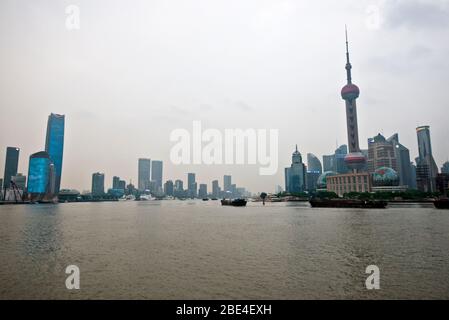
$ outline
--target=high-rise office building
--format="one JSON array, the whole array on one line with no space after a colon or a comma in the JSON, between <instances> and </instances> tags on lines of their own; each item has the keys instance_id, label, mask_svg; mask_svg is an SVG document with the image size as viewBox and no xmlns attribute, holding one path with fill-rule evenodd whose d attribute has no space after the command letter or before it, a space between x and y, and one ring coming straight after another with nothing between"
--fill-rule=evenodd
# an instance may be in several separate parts
<instances>
[{"instance_id":1,"label":"high-rise office building","mask_svg":"<svg viewBox=\"0 0 449 320\"><path fill-rule=\"evenodd\" d=\"M297 193L304 192L306 188L305 182L306 176L306 170L305 166L302 161L302 157L298 150L296 145L296 149L292 155L292 162L291 167L285 169L286 191L290 193Z\"/></svg>"},{"instance_id":2,"label":"high-rise office building","mask_svg":"<svg viewBox=\"0 0 449 320\"><path fill-rule=\"evenodd\" d=\"M174 184L172 180L169 180L165 182L164 187L164 194L167 196L173 196L174 194Z\"/></svg>"},{"instance_id":3,"label":"high-rise office building","mask_svg":"<svg viewBox=\"0 0 449 320\"><path fill-rule=\"evenodd\" d=\"M28 181L27 190L32 198L44 197L47 193L51 192L52 186L56 177L51 171L53 166L48 153L44 151L40 151L31 155L29 160Z\"/></svg>"},{"instance_id":4,"label":"high-rise office building","mask_svg":"<svg viewBox=\"0 0 449 320\"><path fill-rule=\"evenodd\" d=\"M348 149L347 145L342 145L336 149L334 154L334 158L333 162L334 166L332 170L329 171L334 171L340 174L344 174L349 172L349 169L345 160L347 155L348 155Z\"/></svg>"},{"instance_id":5,"label":"high-rise office building","mask_svg":"<svg viewBox=\"0 0 449 320\"><path fill-rule=\"evenodd\" d=\"M226 192L231 192L232 179L231 175L224 175L223 184L223 190Z\"/></svg>"},{"instance_id":6,"label":"high-rise office building","mask_svg":"<svg viewBox=\"0 0 449 320\"><path fill-rule=\"evenodd\" d=\"M414 181L412 177L412 170L410 158L410 153L408 148L407 148L399 142L399 136L397 133L388 138L388 141L392 143L394 148L395 155L397 162L397 171L399 175L400 185L405 186L411 189L415 188L416 180Z\"/></svg>"},{"instance_id":7,"label":"high-rise office building","mask_svg":"<svg viewBox=\"0 0 449 320\"><path fill-rule=\"evenodd\" d=\"M307 170L311 172L318 172L320 175L322 172L322 165L320 161L314 154L308 153L307 156Z\"/></svg>"},{"instance_id":8,"label":"high-rise office building","mask_svg":"<svg viewBox=\"0 0 449 320\"><path fill-rule=\"evenodd\" d=\"M188 173L188 196L191 198L196 198L197 196L197 188L196 177L195 173Z\"/></svg>"},{"instance_id":9,"label":"high-rise office building","mask_svg":"<svg viewBox=\"0 0 449 320\"><path fill-rule=\"evenodd\" d=\"M102 196L105 194L105 185L104 183L105 179L105 175L102 173L97 172L97 173L92 174L92 190L91 192L93 197L97 197Z\"/></svg>"},{"instance_id":10,"label":"high-rise office building","mask_svg":"<svg viewBox=\"0 0 449 320\"><path fill-rule=\"evenodd\" d=\"M433 157L431 144L430 131L430 126L421 126L416 129L417 133L418 143L419 156L416 160L417 168L417 186L420 191L429 192L436 192L436 177L438 173L438 168Z\"/></svg>"},{"instance_id":11,"label":"high-rise office building","mask_svg":"<svg viewBox=\"0 0 449 320\"><path fill-rule=\"evenodd\" d=\"M214 180L213 182L212 180L212 197L217 198L221 197L220 196L220 191L219 182L218 180Z\"/></svg>"},{"instance_id":12,"label":"high-rise office building","mask_svg":"<svg viewBox=\"0 0 449 320\"><path fill-rule=\"evenodd\" d=\"M368 139L368 157L367 162L368 168L368 172L372 174L379 168L384 167L390 168L397 172L398 170L397 159L393 142L387 140L384 136L379 133L377 136Z\"/></svg>"},{"instance_id":13,"label":"high-rise office building","mask_svg":"<svg viewBox=\"0 0 449 320\"><path fill-rule=\"evenodd\" d=\"M142 158L138 160L138 190L140 191L144 191L149 188L151 173L151 159Z\"/></svg>"},{"instance_id":14,"label":"high-rise office building","mask_svg":"<svg viewBox=\"0 0 449 320\"><path fill-rule=\"evenodd\" d=\"M181 180L176 180L175 183L175 190L178 191L184 191L183 185L183 181Z\"/></svg>"},{"instance_id":15,"label":"high-rise office building","mask_svg":"<svg viewBox=\"0 0 449 320\"><path fill-rule=\"evenodd\" d=\"M61 182L62 169L63 161L64 137L65 117L64 115L55 114L51 113L48 118L46 138L45 150L49 155L51 161L54 165L55 182L54 191L55 195L59 193Z\"/></svg>"},{"instance_id":16,"label":"high-rise office building","mask_svg":"<svg viewBox=\"0 0 449 320\"><path fill-rule=\"evenodd\" d=\"M119 189L120 179L120 177L116 176L113 177L112 189Z\"/></svg>"},{"instance_id":17,"label":"high-rise office building","mask_svg":"<svg viewBox=\"0 0 449 320\"><path fill-rule=\"evenodd\" d=\"M19 155L20 149L15 147L7 147L6 156L4 175L3 181L3 185L4 189L6 189L10 188L10 186L11 178L17 174L18 169Z\"/></svg>"},{"instance_id":18,"label":"high-rise office building","mask_svg":"<svg viewBox=\"0 0 449 320\"><path fill-rule=\"evenodd\" d=\"M198 197L202 199L207 198L208 195L207 190L207 184L200 184L199 187Z\"/></svg>"},{"instance_id":19,"label":"high-rise office building","mask_svg":"<svg viewBox=\"0 0 449 320\"><path fill-rule=\"evenodd\" d=\"M324 155L323 158L323 172L325 172L336 171L334 165L335 155Z\"/></svg>"},{"instance_id":20,"label":"high-rise office building","mask_svg":"<svg viewBox=\"0 0 449 320\"><path fill-rule=\"evenodd\" d=\"M151 180L156 182L157 189L158 188L162 188L163 172L163 163L162 161L154 160L151 163Z\"/></svg>"}]
</instances>

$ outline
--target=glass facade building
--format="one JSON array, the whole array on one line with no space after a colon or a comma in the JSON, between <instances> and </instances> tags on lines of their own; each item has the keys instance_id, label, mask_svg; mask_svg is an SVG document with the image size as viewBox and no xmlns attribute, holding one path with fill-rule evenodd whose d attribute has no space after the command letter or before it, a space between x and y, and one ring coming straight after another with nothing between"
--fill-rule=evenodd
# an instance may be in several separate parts
<instances>
[{"instance_id":1,"label":"glass facade building","mask_svg":"<svg viewBox=\"0 0 449 320\"><path fill-rule=\"evenodd\" d=\"M51 162L48 152L43 151L30 155L29 165L27 190L29 194L35 195L39 194L43 195L47 193L49 189L50 185L50 168Z\"/></svg>"},{"instance_id":2,"label":"glass facade building","mask_svg":"<svg viewBox=\"0 0 449 320\"><path fill-rule=\"evenodd\" d=\"M54 164L54 172L55 178L54 193L58 194L60 189L63 159L64 139L65 115L53 114L53 113L49 116L48 120L46 138L45 150L48 154L52 163Z\"/></svg>"},{"instance_id":3,"label":"glass facade building","mask_svg":"<svg viewBox=\"0 0 449 320\"><path fill-rule=\"evenodd\" d=\"M139 191L144 191L149 188L150 179L151 175L150 176L151 170L151 160L149 159L142 158L138 160L138 187Z\"/></svg>"},{"instance_id":4,"label":"glass facade building","mask_svg":"<svg viewBox=\"0 0 449 320\"><path fill-rule=\"evenodd\" d=\"M157 189L158 188L162 188L163 172L163 161L153 160L151 164L151 180L156 182Z\"/></svg>"}]
</instances>

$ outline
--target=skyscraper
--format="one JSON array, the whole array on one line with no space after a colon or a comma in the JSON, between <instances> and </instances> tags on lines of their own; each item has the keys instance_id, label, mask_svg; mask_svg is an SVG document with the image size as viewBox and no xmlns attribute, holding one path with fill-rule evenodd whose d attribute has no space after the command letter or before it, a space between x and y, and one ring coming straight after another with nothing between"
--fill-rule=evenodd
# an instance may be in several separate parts
<instances>
[{"instance_id":1,"label":"skyscraper","mask_svg":"<svg viewBox=\"0 0 449 320\"><path fill-rule=\"evenodd\" d=\"M46 138L45 150L48 154L52 163L54 164L55 184L54 189L54 193L58 194L60 189L62 170L63 159L64 139L65 116L51 113L48 118Z\"/></svg>"},{"instance_id":2,"label":"skyscraper","mask_svg":"<svg viewBox=\"0 0 449 320\"><path fill-rule=\"evenodd\" d=\"M387 167L392 169L398 172L397 158L396 156L394 144L390 141L387 140L384 136L379 133L377 136L368 139L368 158L367 162L368 166L368 172L372 174L379 168L383 167Z\"/></svg>"},{"instance_id":3,"label":"skyscraper","mask_svg":"<svg viewBox=\"0 0 449 320\"><path fill-rule=\"evenodd\" d=\"M196 198L197 196L197 188L196 177L195 173L188 173L188 196L192 198Z\"/></svg>"},{"instance_id":4,"label":"skyscraper","mask_svg":"<svg viewBox=\"0 0 449 320\"><path fill-rule=\"evenodd\" d=\"M17 174L18 168L19 155L20 149L15 147L7 147L6 156L4 175L3 181L3 185L4 189L6 189L10 188L10 186L11 178Z\"/></svg>"},{"instance_id":5,"label":"skyscraper","mask_svg":"<svg viewBox=\"0 0 449 320\"><path fill-rule=\"evenodd\" d=\"M223 189L225 192L229 192L231 191L232 179L231 175L224 175L223 184Z\"/></svg>"},{"instance_id":6,"label":"skyscraper","mask_svg":"<svg viewBox=\"0 0 449 320\"><path fill-rule=\"evenodd\" d=\"M307 156L307 170L311 172L316 172L320 174L322 173L322 165L320 161L314 154L308 153Z\"/></svg>"},{"instance_id":7,"label":"skyscraper","mask_svg":"<svg viewBox=\"0 0 449 320\"><path fill-rule=\"evenodd\" d=\"M103 173L97 173L99 172L92 174L92 196L95 197L103 196L105 192L104 181L105 177Z\"/></svg>"},{"instance_id":8,"label":"skyscraper","mask_svg":"<svg viewBox=\"0 0 449 320\"><path fill-rule=\"evenodd\" d=\"M365 166L366 160L365 156L361 152L359 145L357 110L357 106L356 101L360 94L360 90L356 85L352 83L352 73L351 75L352 66L350 62L349 48L348 35L346 30L346 64L347 84L342 88L341 95L346 104L346 111L347 129L349 153L345 158L345 162L348 167L355 172L361 169Z\"/></svg>"},{"instance_id":9,"label":"skyscraper","mask_svg":"<svg viewBox=\"0 0 449 320\"><path fill-rule=\"evenodd\" d=\"M151 180L156 182L157 189L158 188L162 188L163 172L163 162L161 161L153 160L151 163Z\"/></svg>"},{"instance_id":10,"label":"skyscraper","mask_svg":"<svg viewBox=\"0 0 449 320\"><path fill-rule=\"evenodd\" d=\"M323 158L323 172L336 171L335 168L334 163L335 155L324 155Z\"/></svg>"},{"instance_id":11,"label":"skyscraper","mask_svg":"<svg viewBox=\"0 0 449 320\"><path fill-rule=\"evenodd\" d=\"M164 187L164 192L166 196L173 196L174 194L174 185L172 180L169 180L165 182Z\"/></svg>"},{"instance_id":12,"label":"skyscraper","mask_svg":"<svg viewBox=\"0 0 449 320\"><path fill-rule=\"evenodd\" d=\"M120 178L118 176L114 176L113 178L112 189L119 189L120 182Z\"/></svg>"},{"instance_id":13,"label":"skyscraper","mask_svg":"<svg viewBox=\"0 0 449 320\"><path fill-rule=\"evenodd\" d=\"M286 192L293 193L297 193L304 192L306 188L305 182L306 176L306 170L305 166L302 161L302 157L298 150L297 145L292 157L292 162L291 167L285 169Z\"/></svg>"},{"instance_id":14,"label":"skyscraper","mask_svg":"<svg viewBox=\"0 0 449 320\"><path fill-rule=\"evenodd\" d=\"M417 133L419 154L418 158L416 159L417 167L417 185L419 190L426 192L436 192L436 182L435 180L438 173L438 168L433 157L431 144L430 131L430 126L421 126L416 129Z\"/></svg>"},{"instance_id":15,"label":"skyscraper","mask_svg":"<svg viewBox=\"0 0 449 320\"><path fill-rule=\"evenodd\" d=\"M44 197L47 193L51 192L52 184L54 184L55 176L52 176L52 164L48 152L42 151L32 154L29 159L29 163L28 180L27 190L31 197L32 198L40 198Z\"/></svg>"},{"instance_id":16,"label":"skyscraper","mask_svg":"<svg viewBox=\"0 0 449 320\"><path fill-rule=\"evenodd\" d=\"M334 164L334 168L329 171L334 171L340 174L344 174L349 172L349 169L345 160L347 155L348 155L348 146L346 145L341 145L335 150L333 164Z\"/></svg>"},{"instance_id":17,"label":"skyscraper","mask_svg":"<svg viewBox=\"0 0 449 320\"><path fill-rule=\"evenodd\" d=\"M218 180L214 180L213 182L212 180L212 196L215 198L219 198L220 196L220 191L219 182Z\"/></svg>"},{"instance_id":18,"label":"skyscraper","mask_svg":"<svg viewBox=\"0 0 449 320\"><path fill-rule=\"evenodd\" d=\"M138 190L140 191L144 191L149 188L151 174L151 160L149 159L142 158L138 160Z\"/></svg>"},{"instance_id":19,"label":"skyscraper","mask_svg":"<svg viewBox=\"0 0 449 320\"><path fill-rule=\"evenodd\" d=\"M200 184L199 187L199 198L203 198L201 199L207 198L207 184Z\"/></svg>"},{"instance_id":20,"label":"skyscraper","mask_svg":"<svg viewBox=\"0 0 449 320\"><path fill-rule=\"evenodd\" d=\"M386 139L393 144L396 160L397 158L397 171L399 175L400 181L400 185L406 186L410 189L415 188L416 180L414 182L412 175L412 169L410 159L410 153L408 148L407 148L399 142L399 136L397 133Z\"/></svg>"}]
</instances>

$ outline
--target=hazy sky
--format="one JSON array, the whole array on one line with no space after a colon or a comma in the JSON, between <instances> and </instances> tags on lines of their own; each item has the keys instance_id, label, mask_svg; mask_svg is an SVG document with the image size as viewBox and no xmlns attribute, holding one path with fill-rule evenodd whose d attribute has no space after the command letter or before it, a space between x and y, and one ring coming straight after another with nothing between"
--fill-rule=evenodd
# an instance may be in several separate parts
<instances>
[{"instance_id":1,"label":"hazy sky","mask_svg":"<svg viewBox=\"0 0 449 320\"><path fill-rule=\"evenodd\" d=\"M388 136L398 131L402 143L410 148L412 159L417 155L416 126L430 124L434 156L439 166L449 158L448 136L449 64L449 0L350 0L300 1L264 0L170 0L127 1L95 0L76 1L2 0L0 4L0 165L2 177L6 146L21 147L19 171L27 175L29 155L44 148L47 117L52 112L67 115L62 186L83 190L90 189L92 172L105 172L108 188L114 174L137 183L137 157L164 160L164 179L186 178L186 172L196 172L200 184L218 178L222 186L222 174L233 174L233 182L254 191L273 191L276 185L284 186L283 167L290 165L291 153L297 143L305 161L307 152L320 156L333 153L337 143L346 143L345 110L340 91L345 82L345 58L344 25L349 25L353 80L362 89L358 105L360 145L366 148L368 138L380 132ZM201 120L205 128L279 129L279 170L276 176L258 176L258 166L175 166L169 162L170 132L177 128L192 129L192 120ZM80 30L66 29L66 7L72 4L80 8Z\"/></svg>"}]
</instances>

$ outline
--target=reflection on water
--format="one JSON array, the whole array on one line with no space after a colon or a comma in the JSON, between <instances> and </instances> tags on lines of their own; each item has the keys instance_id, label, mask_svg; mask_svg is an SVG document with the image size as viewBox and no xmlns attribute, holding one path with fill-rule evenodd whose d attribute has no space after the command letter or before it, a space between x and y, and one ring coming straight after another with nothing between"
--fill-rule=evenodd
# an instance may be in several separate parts
<instances>
[{"instance_id":1,"label":"reflection on water","mask_svg":"<svg viewBox=\"0 0 449 320\"><path fill-rule=\"evenodd\" d=\"M247 208L221 207L219 201L158 201L16 206L0 206L0 298L51 298L70 299L99 298L164 299L204 298L221 299L285 299L334 298L340 299L415 298L449 298L449 213L428 207L396 206L386 210L312 209L305 203L268 203L265 207L260 203L249 203ZM81 291L70 291L65 288L65 267L74 263L81 269ZM366 267L373 264L379 266L381 274L381 291L369 291L365 289Z\"/></svg>"}]
</instances>

